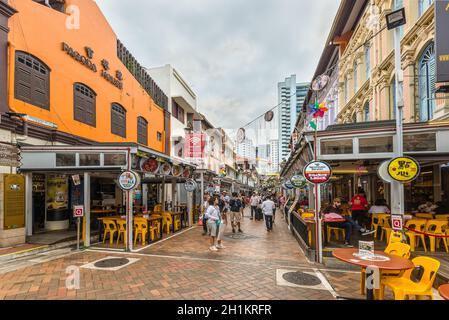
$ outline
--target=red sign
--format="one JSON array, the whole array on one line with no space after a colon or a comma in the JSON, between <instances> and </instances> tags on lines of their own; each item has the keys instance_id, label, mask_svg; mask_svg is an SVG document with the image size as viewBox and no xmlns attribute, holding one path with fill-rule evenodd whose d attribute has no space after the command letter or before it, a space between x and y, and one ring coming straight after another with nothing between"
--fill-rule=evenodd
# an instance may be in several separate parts
<instances>
[{"instance_id":1,"label":"red sign","mask_svg":"<svg viewBox=\"0 0 449 320\"><path fill-rule=\"evenodd\" d=\"M402 216L398 215L392 215L392 229L396 231L402 231L403 229L403 221Z\"/></svg>"},{"instance_id":2,"label":"red sign","mask_svg":"<svg viewBox=\"0 0 449 320\"><path fill-rule=\"evenodd\" d=\"M190 133L192 134L187 134L185 140L185 158L201 158L201 159L205 157L206 135L202 133Z\"/></svg>"},{"instance_id":3,"label":"red sign","mask_svg":"<svg viewBox=\"0 0 449 320\"><path fill-rule=\"evenodd\" d=\"M321 162L315 161L317 162L312 162L307 165L304 169L304 171L303 175L310 183L317 184L327 183L330 179L332 175L332 171L330 166L326 163L325 162Z\"/></svg>"},{"instance_id":4,"label":"red sign","mask_svg":"<svg viewBox=\"0 0 449 320\"><path fill-rule=\"evenodd\" d=\"M83 217L84 215L84 207L82 206L74 206L73 213L74 213L74 217Z\"/></svg>"}]
</instances>

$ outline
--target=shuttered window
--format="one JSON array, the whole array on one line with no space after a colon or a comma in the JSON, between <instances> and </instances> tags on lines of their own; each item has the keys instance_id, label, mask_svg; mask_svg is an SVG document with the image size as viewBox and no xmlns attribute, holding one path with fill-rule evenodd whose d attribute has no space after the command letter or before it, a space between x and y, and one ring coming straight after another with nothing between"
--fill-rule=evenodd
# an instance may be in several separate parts
<instances>
[{"instance_id":1,"label":"shuttered window","mask_svg":"<svg viewBox=\"0 0 449 320\"><path fill-rule=\"evenodd\" d=\"M126 138L126 110L120 105L116 103L112 103L111 114L111 131L114 135L115 134L124 138Z\"/></svg>"},{"instance_id":2,"label":"shuttered window","mask_svg":"<svg viewBox=\"0 0 449 320\"><path fill-rule=\"evenodd\" d=\"M145 118L141 117L138 117L137 121L138 133L138 142L139 144L148 145L148 123Z\"/></svg>"},{"instance_id":3,"label":"shuttered window","mask_svg":"<svg viewBox=\"0 0 449 320\"><path fill-rule=\"evenodd\" d=\"M15 71L15 98L43 109L50 110L49 99L49 90L50 70L46 65L32 55L20 51L16 52Z\"/></svg>"},{"instance_id":4,"label":"shuttered window","mask_svg":"<svg viewBox=\"0 0 449 320\"><path fill-rule=\"evenodd\" d=\"M96 95L94 91L88 87L80 83L76 83L74 86L74 120L78 121L94 127L96 126Z\"/></svg>"},{"instance_id":5,"label":"shuttered window","mask_svg":"<svg viewBox=\"0 0 449 320\"><path fill-rule=\"evenodd\" d=\"M436 80L436 68L435 53L434 44L432 43L427 47L419 60L419 83L420 105L420 121L427 121L432 120L435 109L435 102Z\"/></svg>"}]
</instances>

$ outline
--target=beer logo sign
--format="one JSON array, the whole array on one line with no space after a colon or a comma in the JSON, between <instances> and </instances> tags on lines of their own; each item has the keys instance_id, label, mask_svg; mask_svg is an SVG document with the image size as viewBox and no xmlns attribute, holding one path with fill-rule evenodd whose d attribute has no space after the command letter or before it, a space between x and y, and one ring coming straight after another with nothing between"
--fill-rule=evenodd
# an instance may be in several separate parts
<instances>
[{"instance_id":1,"label":"beer logo sign","mask_svg":"<svg viewBox=\"0 0 449 320\"><path fill-rule=\"evenodd\" d=\"M420 172L420 168L419 164L415 159L408 157L399 157L390 161L388 165L388 174L396 181L404 183L410 182L416 179Z\"/></svg>"},{"instance_id":2,"label":"beer logo sign","mask_svg":"<svg viewBox=\"0 0 449 320\"><path fill-rule=\"evenodd\" d=\"M307 180L303 177L305 176L300 175L296 175L291 178L290 181L293 186L297 188L302 188L306 186L307 182Z\"/></svg>"},{"instance_id":3,"label":"beer logo sign","mask_svg":"<svg viewBox=\"0 0 449 320\"><path fill-rule=\"evenodd\" d=\"M305 178L308 181L313 184L320 184L327 183L330 179L332 175L332 170L329 164L328 164L324 162L317 161L313 161L315 162L311 162L304 168L304 172L303 174Z\"/></svg>"}]
</instances>

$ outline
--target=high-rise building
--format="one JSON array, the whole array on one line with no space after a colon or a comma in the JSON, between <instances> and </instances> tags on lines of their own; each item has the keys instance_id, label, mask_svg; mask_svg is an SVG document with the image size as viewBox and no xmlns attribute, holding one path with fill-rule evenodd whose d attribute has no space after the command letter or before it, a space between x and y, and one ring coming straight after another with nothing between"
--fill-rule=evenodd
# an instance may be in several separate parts
<instances>
[{"instance_id":1,"label":"high-rise building","mask_svg":"<svg viewBox=\"0 0 449 320\"><path fill-rule=\"evenodd\" d=\"M270 140L270 161L271 163L270 168L270 172L273 173L278 173L280 168L279 167L279 140Z\"/></svg>"},{"instance_id":2,"label":"high-rise building","mask_svg":"<svg viewBox=\"0 0 449 320\"><path fill-rule=\"evenodd\" d=\"M251 139L246 138L244 141L236 146L236 153L239 159L248 161L253 164L256 160L256 149Z\"/></svg>"},{"instance_id":3,"label":"high-rise building","mask_svg":"<svg viewBox=\"0 0 449 320\"><path fill-rule=\"evenodd\" d=\"M287 159L290 152L289 147L291 136L295 128L295 124L298 116L302 109L304 101L309 89L310 85L309 83L296 83L296 75L292 75L283 82L278 83L278 101L280 105L278 114L279 120L279 160Z\"/></svg>"},{"instance_id":4,"label":"high-rise building","mask_svg":"<svg viewBox=\"0 0 449 320\"><path fill-rule=\"evenodd\" d=\"M264 175L271 172L271 145L269 144L262 144L257 147L257 160L256 167L259 173L260 174Z\"/></svg>"}]
</instances>

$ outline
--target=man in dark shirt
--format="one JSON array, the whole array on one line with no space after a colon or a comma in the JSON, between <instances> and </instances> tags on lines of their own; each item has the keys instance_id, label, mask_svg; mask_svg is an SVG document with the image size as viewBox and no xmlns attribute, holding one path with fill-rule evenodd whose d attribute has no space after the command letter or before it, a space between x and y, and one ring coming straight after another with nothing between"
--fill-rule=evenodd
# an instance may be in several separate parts
<instances>
[{"instance_id":1,"label":"man in dark shirt","mask_svg":"<svg viewBox=\"0 0 449 320\"><path fill-rule=\"evenodd\" d=\"M326 225L331 227L340 228L341 228L345 230L345 246L348 247L353 247L350 242L351 241L351 237L353 225L350 221L349 222L345 216L346 221L344 222L331 222L324 225ZM327 214L337 214L343 217L342 215L341 203L341 199L337 198L333 200L333 205L328 207L323 212L325 218Z\"/></svg>"}]
</instances>

